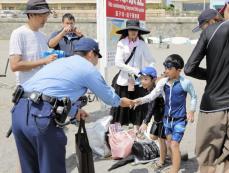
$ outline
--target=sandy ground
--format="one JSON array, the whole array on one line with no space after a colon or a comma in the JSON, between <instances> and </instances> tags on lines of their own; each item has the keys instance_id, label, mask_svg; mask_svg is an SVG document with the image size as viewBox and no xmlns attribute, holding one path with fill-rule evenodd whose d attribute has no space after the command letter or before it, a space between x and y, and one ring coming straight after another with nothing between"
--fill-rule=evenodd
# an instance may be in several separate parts
<instances>
[{"instance_id":1,"label":"sandy ground","mask_svg":"<svg viewBox=\"0 0 229 173\"><path fill-rule=\"evenodd\" d=\"M10 110L12 106L11 99L12 89L14 85L15 81L14 74L8 68L7 77L5 78L0 78L0 115L1 119L0 124L0 138L1 136L0 145L0 156L1 160L0 169L0 173L12 173L16 172L17 164L17 153L15 145L13 136L6 138L5 135L10 125L11 119ZM184 152L188 152L189 156L189 161L185 162L182 162L181 171L179 172L186 173L192 173L197 171L197 162L194 155L196 127L197 113L196 115L195 122L187 125L187 129L185 135L181 144L181 150ZM169 49L159 48L158 49L158 45L149 45L153 55L157 62L157 67L159 74L163 72L163 68L162 63L168 54L176 53L181 54L186 62L191 53L191 52L194 47L191 45L172 45ZM76 167L74 141L74 135L77 129L74 125L70 125L66 133L68 137L67 152L66 158L67 168L68 173L78 172ZM133 166L130 164L110 172L115 173L124 172L139 173L137 172L145 173L149 173L153 172L149 164ZM0 41L0 50L1 54L0 59L0 74L4 73L5 64L8 57L8 41ZM91 119L97 119L105 114L100 108L100 102L93 102L84 108L89 112L91 112ZM95 162L95 168L97 173L105 173L110 166L116 162L112 160L100 160ZM191 79L195 87L198 97L198 105L201 98L205 84L205 82L193 79ZM113 76L117 70L113 68L109 68L108 82L110 82ZM189 107L189 100L187 103L187 107Z\"/></svg>"}]
</instances>

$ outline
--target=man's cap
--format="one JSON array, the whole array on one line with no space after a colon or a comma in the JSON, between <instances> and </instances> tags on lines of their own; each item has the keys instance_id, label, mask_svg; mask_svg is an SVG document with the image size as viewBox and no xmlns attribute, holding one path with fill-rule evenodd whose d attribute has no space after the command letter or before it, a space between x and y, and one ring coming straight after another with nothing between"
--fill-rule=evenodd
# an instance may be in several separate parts
<instances>
[{"instance_id":1,"label":"man's cap","mask_svg":"<svg viewBox=\"0 0 229 173\"><path fill-rule=\"evenodd\" d=\"M229 0L225 0L225 4L220 10L219 8L219 12L222 16L223 15L227 5L229 2Z\"/></svg>"},{"instance_id":2,"label":"man's cap","mask_svg":"<svg viewBox=\"0 0 229 173\"><path fill-rule=\"evenodd\" d=\"M89 38L84 37L80 39L76 44L74 48L74 50L75 52L80 51L94 51L97 55L98 53L99 58L102 58L102 55L100 53L99 44L97 42L90 38Z\"/></svg>"},{"instance_id":3,"label":"man's cap","mask_svg":"<svg viewBox=\"0 0 229 173\"><path fill-rule=\"evenodd\" d=\"M151 67L144 67L144 68L140 70L139 75L145 75L153 77L151 78L156 78L157 76L157 72L155 68Z\"/></svg>"},{"instance_id":4,"label":"man's cap","mask_svg":"<svg viewBox=\"0 0 229 173\"><path fill-rule=\"evenodd\" d=\"M126 28L119 30L115 33L120 34L122 34L128 31L129 30L137 30L141 35L145 34L149 34L151 32L147 30L141 27L140 28L140 24L139 20L131 19L132 20L127 20L126 23Z\"/></svg>"},{"instance_id":5,"label":"man's cap","mask_svg":"<svg viewBox=\"0 0 229 173\"><path fill-rule=\"evenodd\" d=\"M201 30L201 28L205 22L206 22L211 19L212 19L218 15L218 14L217 10L212 9L209 9L202 11L203 12L199 15L198 20L198 26L195 27L192 31L192 32L196 32Z\"/></svg>"},{"instance_id":6,"label":"man's cap","mask_svg":"<svg viewBox=\"0 0 229 173\"><path fill-rule=\"evenodd\" d=\"M26 5L26 9L24 13L25 14L30 14L28 13L37 14L51 13L51 11L46 0L29 0Z\"/></svg>"}]
</instances>

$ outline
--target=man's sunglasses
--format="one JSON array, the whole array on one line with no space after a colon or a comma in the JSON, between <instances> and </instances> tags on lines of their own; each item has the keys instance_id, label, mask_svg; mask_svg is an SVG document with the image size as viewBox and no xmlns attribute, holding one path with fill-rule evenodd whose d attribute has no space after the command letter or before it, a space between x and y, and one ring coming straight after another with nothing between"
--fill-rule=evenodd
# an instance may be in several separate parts
<instances>
[{"instance_id":1,"label":"man's sunglasses","mask_svg":"<svg viewBox=\"0 0 229 173\"><path fill-rule=\"evenodd\" d=\"M166 69L172 69L170 68L175 67L177 70L180 66L180 65L176 63L170 62L164 62L163 64Z\"/></svg>"}]
</instances>

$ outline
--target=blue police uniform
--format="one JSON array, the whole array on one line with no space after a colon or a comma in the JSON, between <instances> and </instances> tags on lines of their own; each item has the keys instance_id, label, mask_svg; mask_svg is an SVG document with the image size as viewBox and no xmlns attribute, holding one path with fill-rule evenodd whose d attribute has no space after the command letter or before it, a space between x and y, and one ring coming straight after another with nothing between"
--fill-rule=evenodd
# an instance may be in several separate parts
<instances>
[{"instance_id":1,"label":"blue police uniform","mask_svg":"<svg viewBox=\"0 0 229 173\"><path fill-rule=\"evenodd\" d=\"M52 105L46 102L43 102L39 104L35 104L31 101L22 97L12 111L12 129L17 147L18 152L19 156L22 173L65 173L65 146L67 143L67 139L62 129L57 127L52 117L51 113Z\"/></svg>"},{"instance_id":2,"label":"blue police uniform","mask_svg":"<svg viewBox=\"0 0 229 173\"><path fill-rule=\"evenodd\" d=\"M22 171L24 173L66 173L65 162L65 146L67 142L66 136L61 128L57 127L54 121L52 111L53 105L54 103L52 98L60 99L64 97L69 97L73 103L89 89L97 95L102 100L107 104L116 107L120 105L120 97L115 93L111 87L106 84L103 78L94 65L86 59L80 56L76 55L67 58L59 59L45 66L39 71L29 80L23 84L23 86L25 93L31 93L38 92L42 93L42 100L38 103L36 103L27 98L22 97L12 110L12 128L16 143L19 155ZM92 50L99 53L98 44L90 38L82 38L78 43L78 48L76 44L76 50L83 51ZM72 112L76 113L75 108Z\"/></svg>"}]
</instances>

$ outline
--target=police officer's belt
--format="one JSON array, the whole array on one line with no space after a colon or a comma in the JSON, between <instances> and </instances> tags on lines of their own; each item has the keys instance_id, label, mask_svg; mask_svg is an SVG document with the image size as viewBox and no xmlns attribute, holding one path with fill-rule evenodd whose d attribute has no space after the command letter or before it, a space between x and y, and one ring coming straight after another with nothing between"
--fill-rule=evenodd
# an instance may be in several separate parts
<instances>
[{"instance_id":1,"label":"police officer's belt","mask_svg":"<svg viewBox=\"0 0 229 173\"><path fill-rule=\"evenodd\" d=\"M56 101L57 101L59 100L55 97L48 96L37 92L24 92L22 96L22 98L30 98L39 97L40 99L40 101L44 101L50 103L52 105L54 105Z\"/></svg>"}]
</instances>

